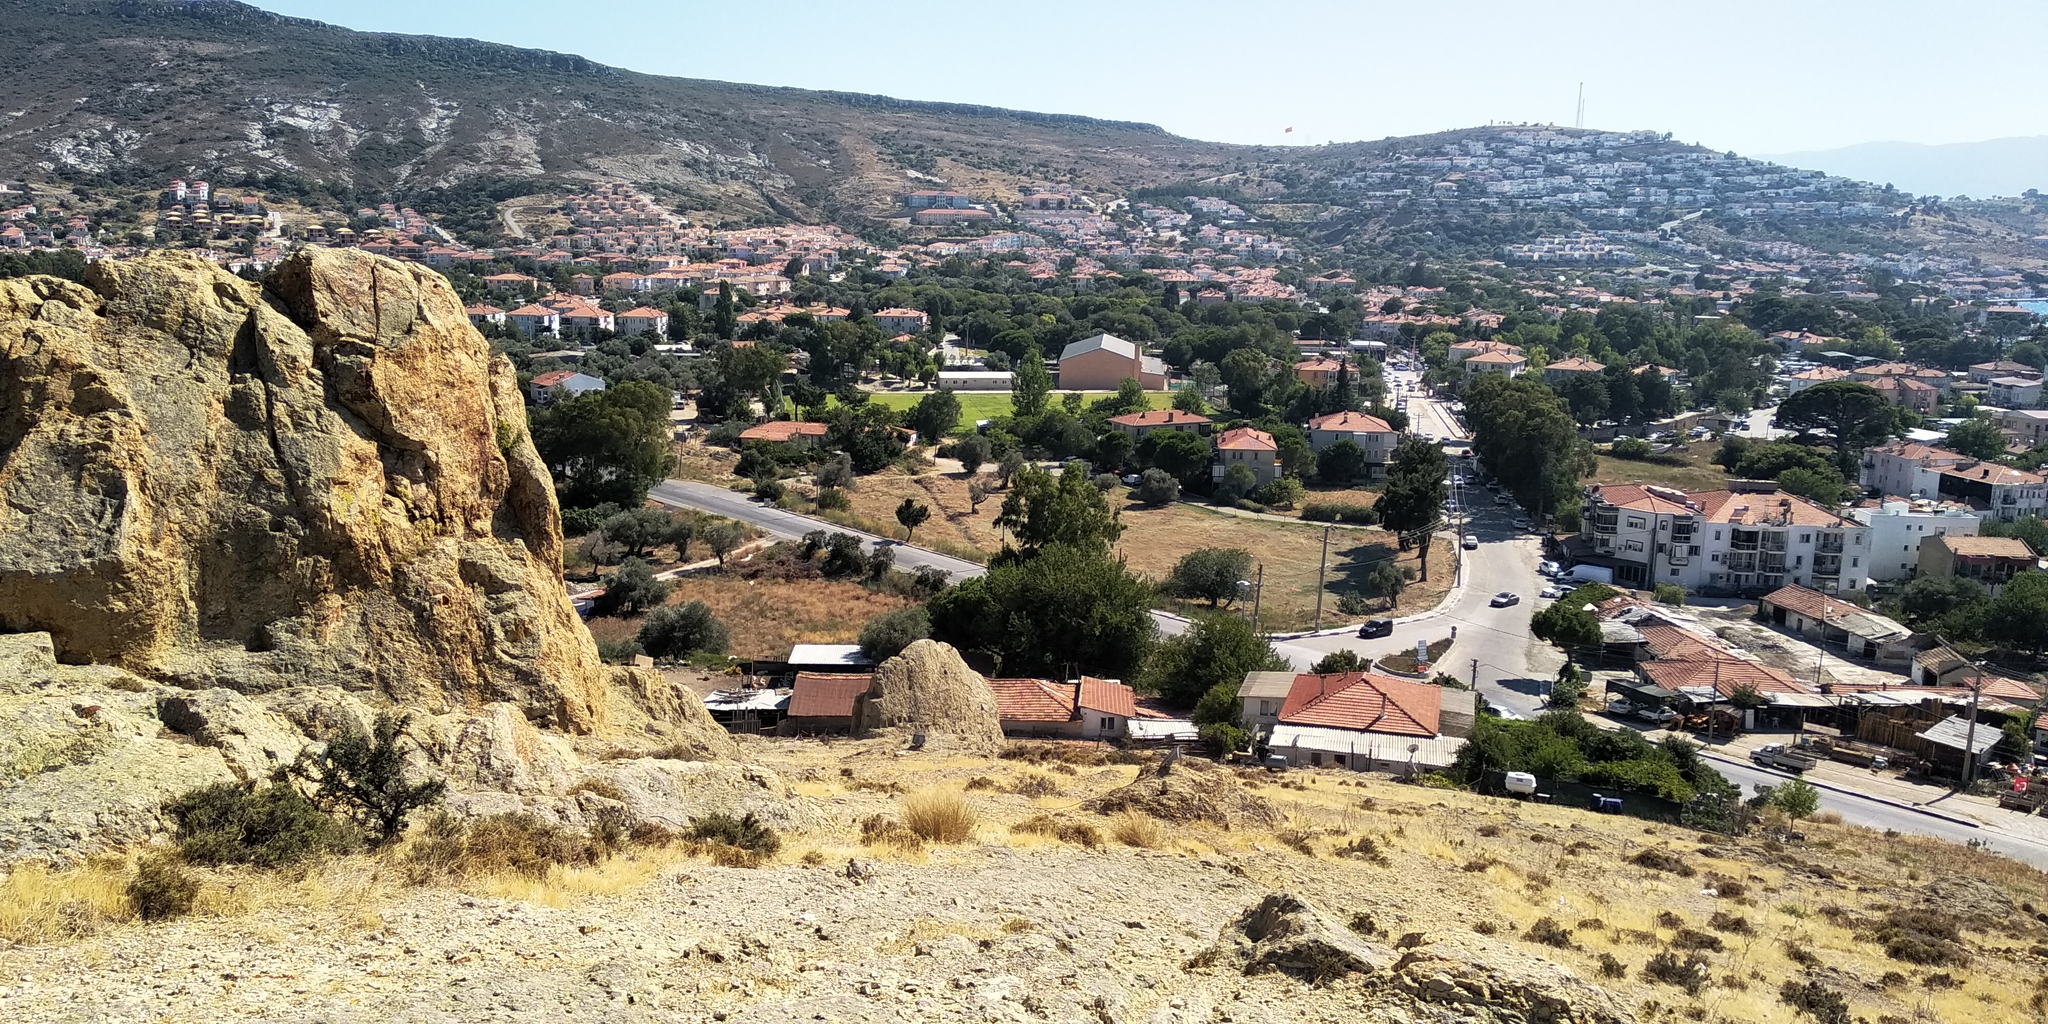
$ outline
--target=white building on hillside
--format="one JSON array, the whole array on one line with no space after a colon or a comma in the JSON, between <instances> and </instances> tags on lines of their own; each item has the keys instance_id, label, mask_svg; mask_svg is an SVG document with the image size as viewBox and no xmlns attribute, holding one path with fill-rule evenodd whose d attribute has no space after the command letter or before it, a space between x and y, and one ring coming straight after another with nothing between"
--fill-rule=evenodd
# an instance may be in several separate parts
<instances>
[{"instance_id":1,"label":"white building on hillside","mask_svg":"<svg viewBox=\"0 0 2048 1024\"><path fill-rule=\"evenodd\" d=\"M1982 520L1967 507L1956 503L1926 500L1906 501L1888 497L1880 506L1849 509L1848 516L1871 528L1869 578L1876 583L1912 579L1917 570L1921 539L1933 536L1977 536Z\"/></svg>"},{"instance_id":2,"label":"white building on hillside","mask_svg":"<svg viewBox=\"0 0 2048 1024\"><path fill-rule=\"evenodd\" d=\"M1813 502L1777 491L1775 485L1747 486L1737 483L1729 490L1687 493L1664 487L1628 485L1591 486L1586 489L1580 544L1585 550L1579 561L1614 569L1615 584L1643 589L1667 582L1705 593L1764 593L1792 582L1826 592L1861 590L1866 585L1870 553L1870 530Z\"/></svg>"}]
</instances>

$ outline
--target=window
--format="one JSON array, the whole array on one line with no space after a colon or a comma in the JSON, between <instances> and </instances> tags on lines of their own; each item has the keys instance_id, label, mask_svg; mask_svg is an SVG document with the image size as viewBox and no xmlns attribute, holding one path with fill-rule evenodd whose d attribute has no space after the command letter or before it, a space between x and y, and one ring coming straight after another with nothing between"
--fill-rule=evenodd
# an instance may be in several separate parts
<instances>
[{"instance_id":1,"label":"window","mask_svg":"<svg viewBox=\"0 0 2048 1024\"><path fill-rule=\"evenodd\" d=\"M1793 563L1795 567L1799 567L1803 566L1803 555L1795 556L1794 563Z\"/></svg>"},{"instance_id":2,"label":"window","mask_svg":"<svg viewBox=\"0 0 2048 1024\"><path fill-rule=\"evenodd\" d=\"M1643 529L1646 524L1645 520L1640 517L1630 516L1627 521L1627 527L1630 529Z\"/></svg>"},{"instance_id":3,"label":"window","mask_svg":"<svg viewBox=\"0 0 2048 1024\"><path fill-rule=\"evenodd\" d=\"M1722 532L1718 529L1714 532L1713 539L1717 541L1722 539Z\"/></svg>"},{"instance_id":4,"label":"window","mask_svg":"<svg viewBox=\"0 0 2048 1024\"><path fill-rule=\"evenodd\" d=\"M1689 554L1692 556L1699 556L1702 552L1702 547L1698 545L1691 545L1689 549Z\"/></svg>"},{"instance_id":5,"label":"window","mask_svg":"<svg viewBox=\"0 0 2048 1024\"><path fill-rule=\"evenodd\" d=\"M1857 568L1861 562L1859 557L1852 556L1851 561L1851 568Z\"/></svg>"},{"instance_id":6,"label":"window","mask_svg":"<svg viewBox=\"0 0 2048 1024\"><path fill-rule=\"evenodd\" d=\"M1812 534L1808 533L1804 533L1800 535L1800 543L1810 543L1812 539Z\"/></svg>"},{"instance_id":7,"label":"window","mask_svg":"<svg viewBox=\"0 0 2048 1024\"><path fill-rule=\"evenodd\" d=\"M1721 556L1718 552L1711 556L1711 563L1719 563L1721 560ZM1717 579L1720 574L1716 574Z\"/></svg>"},{"instance_id":8,"label":"window","mask_svg":"<svg viewBox=\"0 0 2048 1024\"><path fill-rule=\"evenodd\" d=\"M1674 567L1670 569L1669 574L1670 576L1675 577L1679 575L1680 571L1678 568Z\"/></svg>"}]
</instances>

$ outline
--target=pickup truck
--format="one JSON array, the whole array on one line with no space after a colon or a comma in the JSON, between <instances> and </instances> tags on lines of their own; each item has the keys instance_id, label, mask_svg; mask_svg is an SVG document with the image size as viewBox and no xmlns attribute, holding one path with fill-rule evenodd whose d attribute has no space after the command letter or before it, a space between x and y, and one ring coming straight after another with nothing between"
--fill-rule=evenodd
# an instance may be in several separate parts
<instances>
[{"instance_id":1,"label":"pickup truck","mask_svg":"<svg viewBox=\"0 0 2048 1024\"><path fill-rule=\"evenodd\" d=\"M1781 744L1774 743L1762 746L1751 752L1750 759L1760 766L1776 768L1791 772L1804 772L1817 766L1820 760L1811 753Z\"/></svg>"}]
</instances>

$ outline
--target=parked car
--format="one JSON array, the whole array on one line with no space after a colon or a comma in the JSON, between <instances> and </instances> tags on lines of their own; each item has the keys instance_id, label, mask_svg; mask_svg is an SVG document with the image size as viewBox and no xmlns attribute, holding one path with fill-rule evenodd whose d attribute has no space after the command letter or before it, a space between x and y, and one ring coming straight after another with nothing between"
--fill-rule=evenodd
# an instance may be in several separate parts
<instances>
[{"instance_id":1,"label":"parked car","mask_svg":"<svg viewBox=\"0 0 2048 1024\"><path fill-rule=\"evenodd\" d=\"M1570 592L1570 588L1554 584L1544 588L1539 594L1539 597L1543 599L1556 599L1561 598Z\"/></svg>"},{"instance_id":2,"label":"parked car","mask_svg":"<svg viewBox=\"0 0 2048 1024\"><path fill-rule=\"evenodd\" d=\"M1388 618L1375 618L1368 620L1361 625L1357 634L1359 638L1366 639L1390 636L1394 628L1393 620Z\"/></svg>"},{"instance_id":3,"label":"parked car","mask_svg":"<svg viewBox=\"0 0 2048 1024\"><path fill-rule=\"evenodd\" d=\"M1519 604L1519 596L1510 592L1499 592L1492 597L1490 603L1491 607L1505 607Z\"/></svg>"},{"instance_id":4,"label":"parked car","mask_svg":"<svg viewBox=\"0 0 2048 1024\"><path fill-rule=\"evenodd\" d=\"M1528 518L1518 518L1513 521L1513 525L1519 530L1525 531L1534 530L1534 524Z\"/></svg>"},{"instance_id":5,"label":"parked car","mask_svg":"<svg viewBox=\"0 0 2048 1024\"><path fill-rule=\"evenodd\" d=\"M1130 474L1122 477L1122 483L1126 486L1137 487L1141 482L1142 478L1136 474Z\"/></svg>"},{"instance_id":6,"label":"parked car","mask_svg":"<svg viewBox=\"0 0 2048 1024\"><path fill-rule=\"evenodd\" d=\"M1680 717L1677 713L1665 707L1645 707L1634 711L1635 717L1663 726L1676 721Z\"/></svg>"},{"instance_id":7,"label":"parked car","mask_svg":"<svg viewBox=\"0 0 2048 1024\"><path fill-rule=\"evenodd\" d=\"M1462 539L1462 547L1466 550L1476 550L1479 545L1479 539L1474 535L1467 534Z\"/></svg>"},{"instance_id":8,"label":"parked car","mask_svg":"<svg viewBox=\"0 0 2048 1024\"><path fill-rule=\"evenodd\" d=\"M1624 698L1616 698L1608 702L1605 710L1608 714L1620 716L1631 715L1637 707L1632 702Z\"/></svg>"},{"instance_id":9,"label":"parked car","mask_svg":"<svg viewBox=\"0 0 2048 1024\"><path fill-rule=\"evenodd\" d=\"M1548 560L1539 561L1537 570L1541 575L1553 577L1561 575L1565 570L1559 562Z\"/></svg>"}]
</instances>

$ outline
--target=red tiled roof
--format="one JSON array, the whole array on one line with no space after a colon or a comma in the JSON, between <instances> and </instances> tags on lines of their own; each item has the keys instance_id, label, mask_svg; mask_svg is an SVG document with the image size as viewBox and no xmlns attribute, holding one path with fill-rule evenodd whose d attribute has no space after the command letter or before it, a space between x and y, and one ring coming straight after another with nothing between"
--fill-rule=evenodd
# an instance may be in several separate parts
<instances>
[{"instance_id":1,"label":"red tiled roof","mask_svg":"<svg viewBox=\"0 0 2048 1024\"><path fill-rule=\"evenodd\" d=\"M1127 718L1134 717L1136 713L1133 690L1125 684L1084 675L1080 680L1078 702L1079 709Z\"/></svg>"},{"instance_id":2,"label":"red tiled roof","mask_svg":"<svg viewBox=\"0 0 2048 1024\"><path fill-rule=\"evenodd\" d=\"M1277 444L1269 433L1250 427L1241 427L1225 432L1216 443L1219 450L1252 450L1277 451Z\"/></svg>"},{"instance_id":3,"label":"red tiled roof","mask_svg":"<svg viewBox=\"0 0 2048 1024\"><path fill-rule=\"evenodd\" d=\"M1320 726L1388 734L1428 737L1437 736L1442 688L1369 673L1360 672L1325 675L1297 675L1279 716L1280 723Z\"/></svg>"},{"instance_id":4,"label":"red tiled roof","mask_svg":"<svg viewBox=\"0 0 2048 1024\"><path fill-rule=\"evenodd\" d=\"M1594 490L1599 500L1614 507L1656 514L1689 515L1700 510L1660 494L1654 493L1642 485L1597 485ZM1687 495L1687 500L1694 500L1692 495Z\"/></svg>"},{"instance_id":5,"label":"red tiled roof","mask_svg":"<svg viewBox=\"0 0 2048 1024\"><path fill-rule=\"evenodd\" d=\"M828 424L802 421L772 421L748 428L740 434L740 439L779 442L783 442L801 438L823 438L829 430Z\"/></svg>"},{"instance_id":6,"label":"red tiled roof","mask_svg":"<svg viewBox=\"0 0 2048 1024\"><path fill-rule=\"evenodd\" d=\"M1067 722L1073 719L1076 708L1076 695L1073 688L1044 679L1022 678L1003 678L986 680L996 699L1001 720L1043 722Z\"/></svg>"},{"instance_id":7,"label":"red tiled roof","mask_svg":"<svg viewBox=\"0 0 2048 1024\"><path fill-rule=\"evenodd\" d=\"M2011 558L2033 560L2036 554L2023 539L2016 537L1962 536L1941 536L1932 539L1937 543L1945 545L1955 556L1970 557Z\"/></svg>"},{"instance_id":8,"label":"red tiled roof","mask_svg":"<svg viewBox=\"0 0 2048 1024\"><path fill-rule=\"evenodd\" d=\"M668 315L662 311L642 306L617 314L618 319L658 319Z\"/></svg>"},{"instance_id":9,"label":"red tiled roof","mask_svg":"<svg viewBox=\"0 0 2048 1024\"><path fill-rule=\"evenodd\" d=\"M1782 670L1752 662L1729 659L1700 658L1696 659L1654 661L1640 665L1640 671L1657 686L1674 690L1695 687L1710 687L1724 696L1729 696L1737 688L1746 684L1761 693L1780 693L1799 694L1816 692Z\"/></svg>"},{"instance_id":10,"label":"red tiled roof","mask_svg":"<svg viewBox=\"0 0 2048 1024\"><path fill-rule=\"evenodd\" d=\"M1605 370L1605 364L1581 357L1571 357L1550 363L1546 366L1546 370L1555 370L1569 372L1588 372L1597 373Z\"/></svg>"},{"instance_id":11,"label":"red tiled roof","mask_svg":"<svg viewBox=\"0 0 2048 1024\"><path fill-rule=\"evenodd\" d=\"M865 674L837 674L797 673L786 714L791 717L851 717L858 697L868 692L873 678Z\"/></svg>"},{"instance_id":12,"label":"red tiled roof","mask_svg":"<svg viewBox=\"0 0 2048 1024\"><path fill-rule=\"evenodd\" d=\"M1637 625L1637 630L1643 635L1652 654L1659 660L1721 659L1726 660L1739 660L1724 648L1683 628L1660 622Z\"/></svg>"},{"instance_id":13,"label":"red tiled roof","mask_svg":"<svg viewBox=\"0 0 2048 1024\"><path fill-rule=\"evenodd\" d=\"M556 310L537 304L529 304L510 311L508 315L524 317L545 317L558 315Z\"/></svg>"},{"instance_id":14,"label":"red tiled roof","mask_svg":"<svg viewBox=\"0 0 2048 1024\"><path fill-rule=\"evenodd\" d=\"M1109 422L1117 425L1139 427L1175 424L1207 424L1212 421L1207 417L1175 409L1149 410L1112 417Z\"/></svg>"},{"instance_id":15,"label":"red tiled roof","mask_svg":"<svg viewBox=\"0 0 2048 1024\"><path fill-rule=\"evenodd\" d=\"M1383 419L1354 411L1343 411L1311 419L1308 424L1311 429L1347 432L1386 433L1393 433L1395 429Z\"/></svg>"},{"instance_id":16,"label":"red tiled roof","mask_svg":"<svg viewBox=\"0 0 2048 1024\"><path fill-rule=\"evenodd\" d=\"M578 371L570 370L558 370L540 374L532 379L532 384L542 388L549 388L560 384L577 375Z\"/></svg>"}]
</instances>

